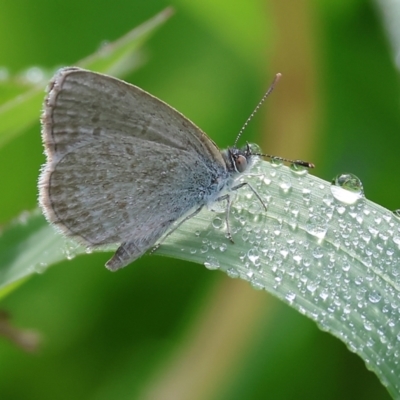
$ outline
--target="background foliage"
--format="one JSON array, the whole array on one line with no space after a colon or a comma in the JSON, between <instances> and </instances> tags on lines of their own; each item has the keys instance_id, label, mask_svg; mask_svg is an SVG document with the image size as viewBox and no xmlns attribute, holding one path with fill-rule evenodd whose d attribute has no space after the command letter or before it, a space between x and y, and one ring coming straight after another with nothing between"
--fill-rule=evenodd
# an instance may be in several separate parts
<instances>
[{"instance_id":1,"label":"background foliage","mask_svg":"<svg viewBox=\"0 0 400 400\"><path fill-rule=\"evenodd\" d=\"M400 125L397 70L377 5L364 0L305 2L251 0L247 2L173 0L170 4L162 0L145 1L67 2L7 0L0 3L0 65L5 67L13 79L30 66L39 66L51 72L56 66L71 65L95 50L105 41L115 39L172 3L177 13L149 41L142 56L147 62L127 79L172 105L198 124L222 147L232 144L234 137L262 94L275 72L282 72L283 78L278 89L246 132L246 140L256 141L269 153L296 158L309 159L317 164L315 174L327 180L341 172L352 172L361 178L368 198L390 209L399 208L397 137ZM2 301L1 308L10 312L14 325L39 331L44 340L37 354L26 353L6 340L0 340L0 398L24 399L37 397L42 399L179 398L257 399L266 398L342 398L385 399L389 395L359 358L349 352L341 342L316 328L313 323L263 292L256 292L247 283L233 280L218 272L212 273L201 266L155 256L143 258L124 270L112 275L103 266L109 254L95 254L77 257L35 277ZM36 183L39 167L44 161L38 123L0 148L0 179L2 183L0 223L4 224L23 211L36 207ZM8 97L15 87L0 86L0 100Z\"/></svg>"}]
</instances>

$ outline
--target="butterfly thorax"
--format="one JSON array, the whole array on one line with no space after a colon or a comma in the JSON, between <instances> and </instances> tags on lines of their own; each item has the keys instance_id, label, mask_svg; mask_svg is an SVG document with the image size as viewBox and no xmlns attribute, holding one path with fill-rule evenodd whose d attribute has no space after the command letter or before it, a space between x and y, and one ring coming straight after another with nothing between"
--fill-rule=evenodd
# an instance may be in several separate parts
<instances>
[{"instance_id":1,"label":"butterfly thorax","mask_svg":"<svg viewBox=\"0 0 400 400\"><path fill-rule=\"evenodd\" d=\"M204 194L203 199L206 203L210 203L221 197L224 193L229 191L234 184L235 180L251 166L254 155L252 153L250 148L247 144L244 148L240 149L234 147L221 151L225 164L225 174L218 170L218 173L213 174L212 183L203 193Z\"/></svg>"}]
</instances>

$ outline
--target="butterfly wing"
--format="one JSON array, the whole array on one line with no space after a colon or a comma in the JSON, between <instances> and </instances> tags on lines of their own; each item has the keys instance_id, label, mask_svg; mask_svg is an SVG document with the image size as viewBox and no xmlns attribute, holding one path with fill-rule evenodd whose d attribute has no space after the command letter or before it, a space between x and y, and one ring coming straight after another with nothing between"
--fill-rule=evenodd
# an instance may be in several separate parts
<instances>
[{"instance_id":1,"label":"butterfly wing","mask_svg":"<svg viewBox=\"0 0 400 400\"><path fill-rule=\"evenodd\" d=\"M180 113L165 103L150 94L135 86L112 77L73 67L62 69L57 73L50 84L48 96L45 100L44 111L42 120L43 128L42 134L48 157L61 157L83 144L106 139L115 140L125 136L133 136L148 141L161 143L173 148L189 150L195 152L205 158L224 165L223 159L218 148L210 138L189 120Z\"/></svg>"},{"instance_id":2,"label":"butterfly wing","mask_svg":"<svg viewBox=\"0 0 400 400\"><path fill-rule=\"evenodd\" d=\"M136 87L110 77L78 69L68 68L61 71L53 80L45 105L43 117L43 140L45 144L47 159L39 181L41 206L48 220L56 225L64 233L92 246L110 243L130 243L131 261L144 253L179 218L192 208L201 204L201 190L210 186L217 176L227 169L217 146L199 129L179 113L161 101Z\"/></svg>"},{"instance_id":3,"label":"butterfly wing","mask_svg":"<svg viewBox=\"0 0 400 400\"><path fill-rule=\"evenodd\" d=\"M201 205L198 186L205 187L210 186L212 178L202 160L185 151L167 147L156 143L143 142L139 139L125 138L124 143L105 141L92 145L85 145L66 155L58 161L54 169L43 181L41 188L42 207L46 210L48 219L69 236L75 237L82 242L93 246L106 244L131 242L136 250L135 255L139 256L155 243L170 226L175 221L194 207Z\"/></svg>"}]
</instances>

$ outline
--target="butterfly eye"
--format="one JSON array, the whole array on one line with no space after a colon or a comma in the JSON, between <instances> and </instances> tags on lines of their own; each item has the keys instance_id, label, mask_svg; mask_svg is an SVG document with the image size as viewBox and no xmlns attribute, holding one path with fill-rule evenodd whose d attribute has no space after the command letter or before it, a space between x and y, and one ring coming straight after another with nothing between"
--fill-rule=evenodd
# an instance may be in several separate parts
<instances>
[{"instance_id":1,"label":"butterfly eye","mask_svg":"<svg viewBox=\"0 0 400 400\"><path fill-rule=\"evenodd\" d=\"M246 170L247 166L247 161L246 157L242 155L238 155L235 159L235 169L240 173L244 172Z\"/></svg>"}]
</instances>

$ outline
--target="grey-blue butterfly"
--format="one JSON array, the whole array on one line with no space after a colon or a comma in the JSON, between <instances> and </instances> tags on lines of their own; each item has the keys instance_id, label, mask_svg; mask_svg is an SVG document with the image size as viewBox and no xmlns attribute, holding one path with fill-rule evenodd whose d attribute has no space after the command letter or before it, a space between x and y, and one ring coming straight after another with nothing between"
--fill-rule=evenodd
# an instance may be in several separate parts
<instances>
[{"instance_id":1,"label":"grey-blue butterfly","mask_svg":"<svg viewBox=\"0 0 400 400\"><path fill-rule=\"evenodd\" d=\"M111 270L118 270L137 259L190 218L198 214L205 205L222 200L226 201L226 217L228 237L232 242L229 226L230 192L248 185L265 207L263 201L252 187L246 183L236 183L237 178L250 167L254 158L261 154L253 154L249 144L240 149L235 146L221 151L209 137L180 113L162 101L137 87L112 77L74 67L60 69L50 82L42 116L42 134L47 161L43 167L39 180L39 201L46 218L62 232L89 247L116 243L120 246L105 266ZM273 88L278 76L245 125ZM298 160L294 163L309 167L313 164Z\"/></svg>"}]
</instances>

